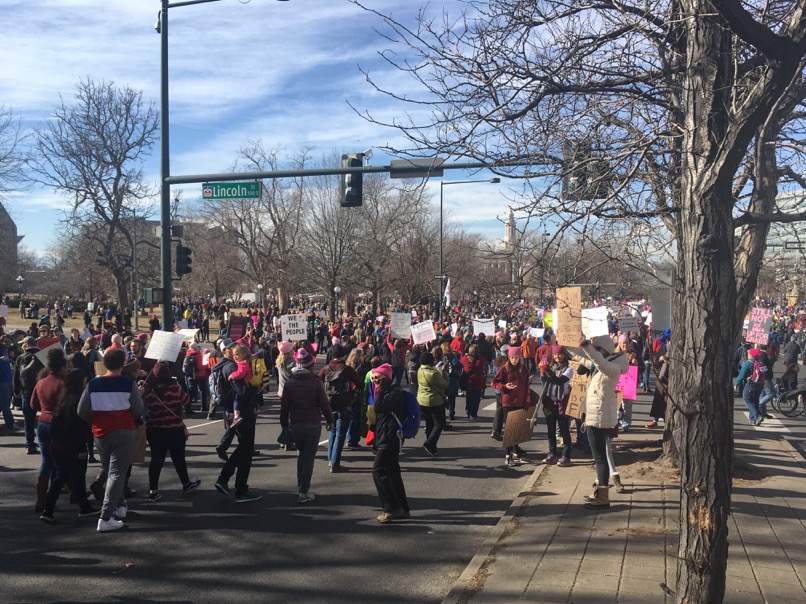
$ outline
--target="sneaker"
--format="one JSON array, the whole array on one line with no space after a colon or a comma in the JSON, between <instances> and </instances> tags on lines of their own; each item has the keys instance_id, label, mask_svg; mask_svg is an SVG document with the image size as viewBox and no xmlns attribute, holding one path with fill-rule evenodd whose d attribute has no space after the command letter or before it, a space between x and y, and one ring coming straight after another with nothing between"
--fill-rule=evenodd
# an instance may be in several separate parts
<instances>
[{"instance_id":1,"label":"sneaker","mask_svg":"<svg viewBox=\"0 0 806 604\"><path fill-rule=\"evenodd\" d=\"M503 436L498 432L491 432L490 437L495 440L499 441L503 441Z\"/></svg>"},{"instance_id":2,"label":"sneaker","mask_svg":"<svg viewBox=\"0 0 806 604\"><path fill-rule=\"evenodd\" d=\"M338 466L334 466L330 467L330 473L343 473L348 472L348 469L339 465Z\"/></svg>"},{"instance_id":3,"label":"sneaker","mask_svg":"<svg viewBox=\"0 0 806 604\"><path fill-rule=\"evenodd\" d=\"M206 419L209 420L216 420L220 419L218 415L214 414L208 414Z\"/></svg>"},{"instance_id":4,"label":"sneaker","mask_svg":"<svg viewBox=\"0 0 806 604\"><path fill-rule=\"evenodd\" d=\"M515 462L513 455L506 455L505 458L505 463L506 465L511 467L516 465Z\"/></svg>"},{"instance_id":5,"label":"sneaker","mask_svg":"<svg viewBox=\"0 0 806 604\"><path fill-rule=\"evenodd\" d=\"M566 457L564 457L560 459L560 461L556 464L560 467L568 467L572 465L571 462L570 458Z\"/></svg>"},{"instance_id":6,"label":"sneaker","mask_svg":"<svg viewBox=\"0 0 806 604\"><path fill-rule=\"evenodd\" d=\"M762 417L765 419L774 419L774 417L766 412L762 414Z\"/></svg>"},{"instance_id":7,"label":"sneaker","mask_svg":"<svg viewBox=\"0 0 806 604\"><path fill-rule=\"evenodd\" d=\"M78 515L80 517L85 517L96 516L100 513L100 509L90 506L86 507L88 508L81 509Z\"/></svg>"},{"instance_id":8,"label":"sneaker","mask_svg":"<svg viewBox=\"0 0 806 604\"><path fill-rule=\"evenodd\" d=\"M126 525L122 521L117 519L113 517L107 520L99 519L97 526L97 532L108 532L120 529Z\"/></svg>"},{"instance_id":9,"label":"sneaker","mask_svg":"<svg viewBox=\"0 0 806 604\"><path fill-rule=\"evenodd\" d=\"M154 503L160 500L161 498L161 494L157 491L151 491L148 495L148 503Z\"/></svg>"},{"instance_id":10,"label":"sneaker","mask_svg":"<svg viewBox=\"0 0 806 604\"><path fill-rule=\"evenodd\" d=\"M262 495L252 491L248 490L244 492L235 495L235 499L236 503L245 503L257 501L262 499Z\"/></svg>"},{"instance_id":11,"label":"sneaker","mask_svg":"<svg viewBox=\"0 0 806 604\"><path fill-rule=\"evenodd\" d=\"M437 451L435 447L431 447L425 444L422 446L431 457L437 457Z\"/></svg>"},{"instance_id":12,"label":"sneaker","mask_svg":"<svg viewBox=\"0 0 806 604\"><path fill-rule=\"evenodd\" d=\"M553 454L549 454L544 458L543 463L547 465L552 465L557 463L558 462L558 458Z\"/></svg>"},{"instance_id":13,"label":"sneaker","mask_svg":"<svg viewBox=\"0 0 806 604\"><path fill-rule=\"evenodd\" d=\"M764 417L763 416L759 416L751 423L755 426L759 426L763 423L764 419Z\"/></svg>"},{"instance_id":14,"label":"sneaker","mask_svg":"<svg viewBox=\"0 0 806 604\"><path fill-rule=\"evenodd\" d=\"M648 428L653 428L658 427L658 422L654 420L651 421L646 424L647 429Z\"/></svg>"},{"instance_id":15,"label":"sneaker","mask_svg":"<svg viewBox=\"0 0 806 604\"><path fill-rule=\"evenodd\" d=\"M27 447L26 448L26 455L38 455L40 454L38 448L35 446L29 446Z\"/></svg>"},{"instance_id":16,"label":"sneaker","mask_svg":"<svg viewBox=\"0 0 806 604\"><path fill-rule=\"evenodd\" d=\"M195 477L194 476L187 484L183 485L183 492L186 493L194 490L200 486L201 480Z\"/></svg>"},{"instance_id":17,"label":"sneaker","mask_svg":"<svg viewBox=\"0 0 806 604\"><path fill-rule=\"evenodd\" d=\"M221 460L226 461L228 460L227 447L224 445L220 445L215 448L215 450L218 456Z\"/></svg>"},{"instance_id":18,"label":"sneaker","mask_svg":"<svg viewBox=\"0 0 806 604\"><path fill-rule=\"evenodd\" d=\"M360 444L356 443L357 444L352 444L348 445L348 450L353 451L361 451L363 448Z\"/></svg>"},{"instance_id":19,"label":"sneaker","mask_svg":"<svg viewBox=\"0 0 806 604\"><path fill-rule=\"evenodd\" d=\"M217 491L224 495L229 495L231 494L230 490L228 486L228 482L222 479L218 479L214 485Z\"/></svg>"},{"instance_id":20,"label":"sneaker","mask_svg":"<svg viewBox=\"0 0 806 604\"><path fill-rule=\"evenodd\" d=\"M239 416L233 419L229 426L230 428L234 428L238 426L241 422L243 418Z\"/></svg>"},{"instance_id":21,"label":"sneaker","mask_svg":"<svg viewBox=\"0 0 806 604\"><path fill-rule=\"evenodd\" d=\"M40 517L40 521L41 520L49 524L50 524L54 523L56 519L52 513L44 512L43 512Z\"/></svg>"},{"instance_id":22,"label":"sneaker","mask_svg":"<svg viewBox=\"0 0 806 604\"><path fill-rule=\"evenodd\" d=\"M95 464L100 463L100 460L93 455L89 455L87 461L89 463Z\"/></svg>"},{"instance_id":23,"label":"sneaker","mask_svg":"<svg viewBox=\"0 0 806 604\"><path fill-rule=\"evenodd\" d=\"M315 500L315 494L308 492L310 493L299 493L297 497L297 503L303 504L304 503L310 502Z\"/></svg>"},{"instance_id":24,"label":"sneaker","mask_svg":"<svg viewBox=\"0 0 806 604\"><path fill-rule=\"evenodd\" d=\"M116 509L115 513L115 517L122 520L126 518L127 514L127 506L121 506Z\"/></svg>"}]
</instances>

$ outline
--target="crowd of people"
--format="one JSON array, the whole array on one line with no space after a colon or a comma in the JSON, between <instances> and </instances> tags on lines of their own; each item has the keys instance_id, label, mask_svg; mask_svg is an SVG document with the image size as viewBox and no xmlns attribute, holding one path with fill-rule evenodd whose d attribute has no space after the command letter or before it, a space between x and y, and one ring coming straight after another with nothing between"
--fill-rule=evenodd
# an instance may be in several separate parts
<instances>
[{"instance_id":1,"label":"crowd of people","mask_svg":"<svg viewBox=\"0 0 806 604\"><path fill-rule=\"evenodd\" d=\"M71 329L67 338L58 320L0 334L0 406L6 433L20 433L9 403L22 411L25 452L40 457L34 508L44 522L55 522L54 507L64 486L83 515L98 515L97 531L105 532L123 528L129 500L135 493L128 484L133 464L144 461L149 448L147 501L158 502L161 469L169 455L184 493L197 489L202 482L188 473L186 416L198 411L224 422L217 454L224 463L213 487L241 504L259 500L262 495L249 486L257 420L270 389L280 401L280 445L297 455L296 496L300 505L314 500L311 483L323 422L328 433L327 458L329 473L347 472L341 453L370 446L376 455L371 473L382 506L381 524L411 516L400 469L401 423L407 412L407 396L415 398L423 420L423 449L429 456L440 456L439 439L462 414L468 422L478 422L481 403L490 388L496 404L490 437L501 442L514 412L538 406L546 418L548 447L541 461L561 467L571 467L573 451L594 456L597 486L584 504L593 509L609 508L609 487L623 490L613 454L612 438L632 428L632 397L616 397L616 385L631 366L636 367L636 390L655 393L648 428L656 427L663 416L671 351L671 330L654 333L643 324L638 332L620 333L617 315L609 317L608 334L589 339L582 333L576 346L558 346L550 326L528 304L454 307L443 322L434 321L436 340L418 344L409 339L393 337L389 321L365 309L363 314L328 322L317 308L308 308L308 338L294 342L281 339L279 307L248 308L244 331L235 339L228 337L231 324L218 314L230 308L202 303L175 304L176 312L191 325L219 321L219 337L212 339L202 326L175 359L150 359L146 353L151 333L135 332L113 309L99 306L97 314L103 317L98 334L85 319L85 330ZM764 350L742 346L737 353L737 391L742 393L754 424L763 421L771 392L772 370L780 344L789 372L794 372L803 353L791 321L778 321ZM589 375L584 417L569 417L567 407L574 374ZM525 442L514 442L504 448L505 466L530 462ZM473 333L472 317L487 313L499 318L499 329L491 334ZM398 306L392 310L412 313L413 321L428 320L433 309ZM96 452L102 468L87 491L85 473ZM760 357L766 370L758 381ZM100 510L91 503L90 494L100 502ZM152 316L152 334L159 326Z\"/></svg>"}]
</instances>

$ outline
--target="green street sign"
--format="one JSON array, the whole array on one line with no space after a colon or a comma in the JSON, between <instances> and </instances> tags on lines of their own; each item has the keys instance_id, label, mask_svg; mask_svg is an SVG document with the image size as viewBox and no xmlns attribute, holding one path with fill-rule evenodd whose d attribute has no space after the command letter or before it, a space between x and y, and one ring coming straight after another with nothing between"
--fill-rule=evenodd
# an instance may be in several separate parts
<instances>
[{"instance_id":1,"label":"green street sign","mask_svg":"<svg viewBox=\"0 0 806 604\"><path fill-rule=\"evenodd\" d=\"M205 200L228 199L259 199L261 196L261 185L260 181L249 181L247 182L238 182L202 183L202 198Z\"/></svg>"}]
</instances>

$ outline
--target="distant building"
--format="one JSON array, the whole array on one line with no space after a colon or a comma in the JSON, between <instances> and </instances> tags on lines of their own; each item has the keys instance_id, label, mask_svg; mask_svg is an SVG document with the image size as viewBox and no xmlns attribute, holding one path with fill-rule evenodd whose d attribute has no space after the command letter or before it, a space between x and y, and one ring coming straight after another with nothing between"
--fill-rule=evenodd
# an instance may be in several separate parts
<instances>
[{"instance_id":1,"label":"distant building","mask_svg":"<svg viewBox=\"0 0 806 604\"><path fill-rule=\"evenodd\" d=\"M17 279L19 272L18 243L22 240L23 236L18 236L16 224L7 211L2 203L0 203L0 291L7 293L16 293L18 289Z\"/></svg>"}]
</instances>

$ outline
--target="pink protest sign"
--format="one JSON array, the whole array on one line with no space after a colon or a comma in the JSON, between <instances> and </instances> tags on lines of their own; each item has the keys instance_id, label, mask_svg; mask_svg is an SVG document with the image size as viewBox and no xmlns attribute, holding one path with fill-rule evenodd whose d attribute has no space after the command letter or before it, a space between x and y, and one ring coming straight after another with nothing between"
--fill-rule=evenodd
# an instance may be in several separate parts
<instances>
[{"instance_id":1,"label":"pink protest sign","mask_svg":"<svg viewBox=\"0 0 806 604\"><path fill-rule=\"evenodd\" d=\"M745 338L747 342L752 342L761 345L766 345L768 341L770 328L772 321L772 308L756 307L751 309L747 333Z\"/></svg>"},{"instance_id":2,"label":"pink protest sign","mask_svg":"<svg viewBox=\"0 0 806 604\"><path fill-rule=\"evenodd\" d=\"M635 400L637 395L637 388L638 366L629 366L627 373L621 375L616 387L616 391L621 391L624 399L631 400Z\"/></svg>"}]
</instances>

